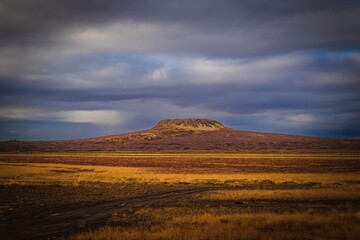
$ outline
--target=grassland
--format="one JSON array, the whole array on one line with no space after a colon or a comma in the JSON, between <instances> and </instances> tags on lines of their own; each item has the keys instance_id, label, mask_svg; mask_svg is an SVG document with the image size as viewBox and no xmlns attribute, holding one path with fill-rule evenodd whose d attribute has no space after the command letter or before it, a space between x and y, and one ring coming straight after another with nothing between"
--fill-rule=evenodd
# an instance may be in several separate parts
<instances>
[{"instance_id":1,"label":"grassland","mask_svg":"<svg viewBox=\"0 0 360 240\"><path fill-rule=\"evenodd\" d=\"M360 155L340 153L336 154L297 154L171 153L62 153L0 154L0 233L3 239L33 239L66 238L75 240L90 239L268 239L357 239L360 233Z\"/></svg>"},{"instance_id":2,"label":"grassland","mask_svg":"<svg viewBox=\"0 0 360 240\"><path fill-rule=\"evenodd\" d=\"M215 153L211 154L207 153L159 153L155 154L151 153L138 153L42 153L20 154L0 154L0 162L15 163L57 163L77 165L134 167L139 168L154 168L159 171L163 170L173 173L198 173L203 174L224 173L228 174L237 173L339 173L360 172L359 162L360 158L360 154L348 154L342 153L332 154L249 154Z\"/></svg>"},{"instance_id":3,"label":"grassland","mask_svg":"<svg viewBox=\"0 0 360 240\"><path fill-rule=\"evenodd\" d=\"M196 183L211 184L225 184L229 185L254 184L262 183L269 184L296 184L325 186L338 185L352 185L349 183L360 183L360 174L354 173L257 173L215 173L209 174L168 172L164 169L149 168L95 166L90 166L63 164L18 163L0 163L1 170L0 177L1 184L44 185L51 185L55 184L66 185L80 185L84 183L126 183L130 182L137 183L151 183L155 184L160 183L183 183L192 184Z\"/></svg>"},{"instance_id":4,"label":"grassland","mask_svg":"<svg viewBox=\"0 0 360 240\"><path fill-rule=\"evenodd\" d=\"M147 239L153 240L158 239L167 239L178 240L189 239L214 240L237 239L343 239L357 239L360 233L359 222L359 215L348 213L316 214L318 215L307 213L281 214L268 213L232 214L211 213L199 214L190 214L169 219L165 217L167 214L174 215L174 211L163 209L160 213L154 213L146 219L156 219L147 222L143 225L131 228L114 228L108 227L95 231L79 234L71 237L72 240L105 239L109 240L124 239L138 240Z\"/></svg>"}]
</instances>

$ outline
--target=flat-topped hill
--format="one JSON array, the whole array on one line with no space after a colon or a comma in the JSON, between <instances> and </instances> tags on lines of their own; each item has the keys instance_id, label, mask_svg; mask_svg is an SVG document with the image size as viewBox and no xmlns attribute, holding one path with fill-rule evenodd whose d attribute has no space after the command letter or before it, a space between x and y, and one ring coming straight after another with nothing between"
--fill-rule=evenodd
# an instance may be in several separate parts
<instances>
[{"instance_id":1,"label":"flat-topped hill","mask_svg":"<svg viewBox=\"0 0 360 240\"><path fill-rule=\"evenodd\" d=\"M168 119L159 121L159 123L152 129L162 130L166 129L167 130L178 130L199 131L213 131L227 129L224 125L217 121L209 119L204 119L191 118L187 119Z\"/></svg>"},{"instance_id":2,"label":"flat-topped hill","mask_svg":"<svg viewBox=\"0 0 360 240\"><path fill-rule=\"evenodd\" d=\"M164 151L189 152L202 151L220 152L273 153L326 153L330 152L355 153L360 152L360 139L342 139L310 137L282 134L255 132L233 129L225 126L218 121L207 119L187 118L189 119L170 119L162 120L152 128L140 131L86 139L49 141L14 141L0 142L0 152L103 152L114 151L118 152L127 151L153 152Z\"/></svg>"}]
</instances>

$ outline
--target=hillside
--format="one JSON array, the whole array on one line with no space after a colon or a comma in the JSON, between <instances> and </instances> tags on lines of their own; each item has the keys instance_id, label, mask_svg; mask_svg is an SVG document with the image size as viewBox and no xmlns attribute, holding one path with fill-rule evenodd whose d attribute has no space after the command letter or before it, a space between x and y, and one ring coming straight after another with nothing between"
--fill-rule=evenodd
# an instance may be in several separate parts
<instances>
[{"instance_id":1,"label":"hillside","mask_svg":"<svg viewBox=\"0 0 360 240\"><path fill-rule=\"evenodd\" d=\"M268 152L360 152L360 139L337 139L299 136L283 134L279 134L255 132L232 129L214 120L204 119L169 119L161 121L151 129L140 131L87 139L71 140L43 141L14 141L0 142L0 152L50 152L115 151L143 151L147 152L160 151L203 151L226 152L251 152L255 153Z\"/></svg>"}]
</instances>

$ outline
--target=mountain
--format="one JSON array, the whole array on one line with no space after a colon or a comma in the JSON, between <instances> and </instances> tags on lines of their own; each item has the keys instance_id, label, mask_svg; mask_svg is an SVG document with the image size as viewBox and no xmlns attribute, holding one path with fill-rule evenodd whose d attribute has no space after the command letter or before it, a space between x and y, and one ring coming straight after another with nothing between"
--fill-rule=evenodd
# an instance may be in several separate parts
<instances>
[{"instance_id":1,"label":"mountain","mask_svg":"<svg viewBox=\"0 0 360 240\"><path fill-rule=\"evenodd\" d=\"M202 133L219 131L229 129L222 124L214 120L204 119L197 119L192 118L188 119L173 119L161 120L154 128L147 130L126 134L125 139L123 135L117 135L105 137L106 140L111 141L124 141L153 140L158 140L162 139L178 137L183 136L192 136L195 134L202 134Z\"/></svg>"},{"instance_id":2,"label":"mountain","mask_svg":"<svg viewBox=\"0 0 360 240\"><path fill-rule=\"evenodd\" d=\"M141 131L94 138L73 140L41 141L14 141L0 142L0 152L52 152L113 151L141 151L145 152L166 151L185 151L189 152L198 151L225 152L250 152L254 153L273 152L292 152L296 153L309 152L360 152L360 139L341 139L297 136L293 135L255 132L238 130L227 127L215 120L189 118L191 119L169 119L160 121L157 125L150 129Z\"/></svg>"}]
</instances>

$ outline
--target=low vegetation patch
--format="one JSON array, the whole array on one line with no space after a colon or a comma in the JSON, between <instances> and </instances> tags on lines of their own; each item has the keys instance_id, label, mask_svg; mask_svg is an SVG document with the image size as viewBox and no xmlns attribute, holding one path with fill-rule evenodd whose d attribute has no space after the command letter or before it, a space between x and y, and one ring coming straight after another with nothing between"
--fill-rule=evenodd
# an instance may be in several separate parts
<instances>
[{"instance_id":1,"label":"low vegetation patch","mask_svg":"<svg viewBox=\"0 0 360 240\"><path fill-rule=\"evenodd\" d=\"M252 190L221 190L215 191L208 193L203 196L205 199L218 200L228 200L251 199L345 199L360 200L360 185L353 186L344 186L332 188L314 188L310 189L274 190L258 190L260 189Z\"/></svg>"},{"instance_id":2,"label":"low vegetation patch","mask_svg":"<svg viewBox=\"0 0 360 240\"><path fill-rule=\"evenodd\" d=\"M360 183L360 174L326 173L319 174L307 173L242 173L202 174L172 173L171 169L153 168L118 167L102 166L91 166L60 164L48 164L30 163L26 164L20 163L0 163L0 184L15 184L32 185L51 184L74 185L86 182L115 183L125 183L129 182L142 183L161 183L165 182L172 183L199 183L222 184L232 185L255 184L320 184L324 186L336 184Z\"/></svg>"},{"instance_id":3,"label":"low vegetation patch","mask_svg":"<svg viewBox=\"0 0 360 240\"><path fill-rule=\"evenodd\" d=\"M174 212L165 209L156 211L151 215L146 216L147 221L141 225L129 228L123 227L107 227L94 231L78 234L70 237L71 240L109 240L122 239L126 240L159 239L167 239L176 240L189 239L210 240L255 239L357 239L360 234L360 222L359 213L342 213L320 214L315 215L307 213L281 214L268 213L248 214L226 214L212 213L194 214L171 217L165 217L174 215Z\"/></svg>"}]
</instances>

